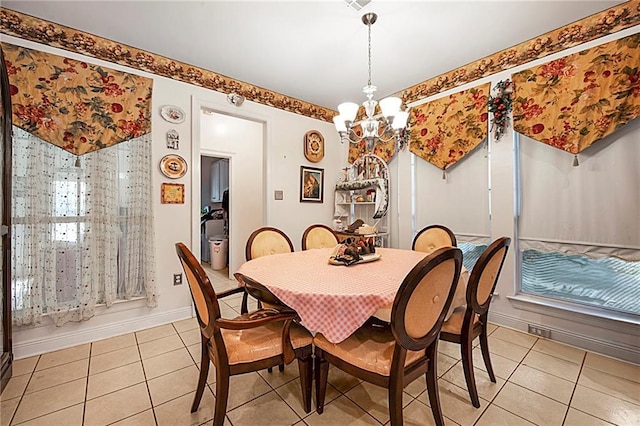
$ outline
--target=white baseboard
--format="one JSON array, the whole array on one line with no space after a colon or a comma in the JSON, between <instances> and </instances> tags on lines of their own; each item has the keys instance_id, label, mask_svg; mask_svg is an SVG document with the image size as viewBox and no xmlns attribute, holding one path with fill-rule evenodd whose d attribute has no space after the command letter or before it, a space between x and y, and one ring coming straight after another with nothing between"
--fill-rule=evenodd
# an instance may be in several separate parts
<instances>
[{"instance_id":1,"label":"white baseboard","mask_svg":"<svg viewBox=\"0 0 640 426\"><path fill-rule=\"evenodd\" d=\"M603 340L565 330L550 327L546 325L537 324L517 318L499 313L495 313L489 312L489 321L498 325L515 329L524 332L528 332L528 325L532 324L551 331L551 340L560 342L586 350L609 356L637 364L640 364L640 354L636 349L632 347Z\"/></svg>"},{"instance_id":2,"label":"white baseboard","mask_svg":"<svg viewBox=\"0 0 640 426\"><path fill-rule=\"evenodd\" d=\"M192 317L192 311L191 307L184 307L175 310L154 314L149 314L82 330L77 330L64 333L57 333L51 336L18 342L14 340L13 351L15 359L19 359L41 354L95 341L133 332L148 328L157 326Z\"/></svg>"}]
</instances>

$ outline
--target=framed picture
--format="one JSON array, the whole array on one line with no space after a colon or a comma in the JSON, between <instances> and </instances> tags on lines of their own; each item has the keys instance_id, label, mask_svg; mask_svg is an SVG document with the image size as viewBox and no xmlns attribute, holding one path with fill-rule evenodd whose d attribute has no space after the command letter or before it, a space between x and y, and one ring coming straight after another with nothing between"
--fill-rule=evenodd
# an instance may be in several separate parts
<instances>
[{"instance_id":1,"label":"framed picture","mask_svg":"<svg viewBox=\"0 0 640 426\"><path fill-rule=\"evenodd\" d=\"M161 188L161 204L184 204L185 200L184 184L162 183Z\"/></svg>"},{"instance_id":2,"label":"framed picture","mask_svg":"<svg viewBox=\"0 0 640 426\"><path fill-rule=\"evenodd\" d=\"M324 171L323 169L301 166L300 171L300 202L316 202L323 203L324 178Z\"/></svg>"}]
</instances>

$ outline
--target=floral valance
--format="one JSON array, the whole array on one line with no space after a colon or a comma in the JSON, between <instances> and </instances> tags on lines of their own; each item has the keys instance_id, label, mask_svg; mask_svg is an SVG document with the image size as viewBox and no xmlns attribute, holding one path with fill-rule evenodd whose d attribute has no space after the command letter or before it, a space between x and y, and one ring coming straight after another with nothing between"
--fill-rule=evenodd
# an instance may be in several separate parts
<instances>
[{"instance_id":1,"label":"floral valance","mask_svg":"<svg viewBox=\"0 0 640 426\"><path fill-rule=\"evenodd\" d=\"M13 113L13 124L37 137L77 155L108 147L150 133L151 129L151 111L152 79L114 70L104 67L6 43L2 43L8 70Z\"/></svg>"},{"instance_id":2,"label":"floral valance","mask_svg":"<svg viewBox=\"0 0 640 426\"><path fill-rule=\"evenodd\" d=\"M490 89L490 82L412 108L410 114L410 124L411 128L409 146L411 152L422 158L443 170L458 161L487 138L487 102Z\"/></svg>"},{"instance_id":3,"label":"floral valance","mask_svg":"<svg viewBox=\"0 0 640 426\"><path fill-rule=\"evenodd\" d=\"M515 88L513 108L514 129L538 141L575 154L579 153L598 140L612 133L619 127L640 115L640 33L585 50L514 74L512 78Z\"/></svg>"}]
</instances>

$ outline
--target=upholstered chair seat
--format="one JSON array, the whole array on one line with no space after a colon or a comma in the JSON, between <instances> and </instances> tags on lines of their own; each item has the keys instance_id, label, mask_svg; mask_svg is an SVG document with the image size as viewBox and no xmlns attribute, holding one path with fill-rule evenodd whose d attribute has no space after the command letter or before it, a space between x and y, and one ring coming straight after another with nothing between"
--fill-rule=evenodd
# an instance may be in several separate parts
<instances>
[{"instance_id":1,"label":"upholstered chair seat","mask_svg":"<svg viewBox=\"0 0 640 426\"><path fill-rule=\"evenodd\" d=\"M389 327L383 327L367 324L358 330L344 341L337 345L327 341L322 334L316 334L314 341L315 346L363 370L386 376L390 375L394 349L396 341ZM414 351L408 350L404 365L407 366L418 360L424 356L424 351Z\"/></svg>"},{"instance_id":2,"label":"upholstered chair seat","mask_svg":"<svg viewBox=\"0 0 640 426\"><path fill-rule=\"evenodd\" d=\"M230 365L253 362L277 356L283 353L282 334L283 336L283 322L269 323L261 327L242 330L234 330L222 329L221 333L224 340L228 355L228 361ZM291 325L289 338L293 349L299 349L312 344L312 338L309 332L303 327L295 323ZM235 319L242 319L242 316Z\"/></svg>"},{"instance_id":3,"label":"upholstered chair seat","mask_svg":"<svg viewBox=\"0 0 640 426\"><path fill-rule=\"evenodd\" d=\"M316 224L308 227L304 232L302 238L302 250L318 248L330 248L335 247L338 243L338 238L334 231L326 225L320 224Z\"/></svg>"},{"instance_id":4,"label":"upholstered chair seat","mask_svg":"<svg viewBox=\"0 0 640 426\"><path fill-rule=\"evenodd\" d=\"M450 316L444 323L442 327L442 332L460 334L463 326L464 318L466 310L466 306L459 306L454 310ZM479 324L479 319L478 315L473 315L473 325Z\"/></svg>"}]
</instances>

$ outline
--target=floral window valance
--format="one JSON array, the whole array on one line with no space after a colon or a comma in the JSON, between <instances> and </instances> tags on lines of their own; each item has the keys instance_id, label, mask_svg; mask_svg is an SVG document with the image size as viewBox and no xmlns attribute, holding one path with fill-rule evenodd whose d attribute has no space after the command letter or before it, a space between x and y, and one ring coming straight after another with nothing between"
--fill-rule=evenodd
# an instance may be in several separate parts
<instances>
[{"instance_id":1,"label":"floral window valance","mask_svg":"<svg viewBox=\"0 0 640 426\"><path fill-rule=\"evenodd\" d=\"M487 102L490 89L490 82L412 108L410 114L410 123L411 129L409 146L411 152L443 170L455 163L486 139L488 131L487 127Z\"/></svg>"},{"instance_id":2,"label":"floral window valance","mask_svg":"<svg viewBox=\"0 0 640 426\"><path fill-rule=\"evenodd\" d=\"M80 155L136 138L151 132L151 111L152 79L114 70L104 67L2 42L9 76L13 115L13 124L37 137L76 155Z\"/></svg>"},{"instance_id":3,"label":"floral window valance","mask_svg":"<svg viewBox=\"0 0 640 426\"><path fill-rule=\"evenodd\" d=\"M513 119L515 130L542 143L576 154L640 115L640 33L585 50L514 74L512 78L515 86Z\"/></svg>"}]
</instances>

